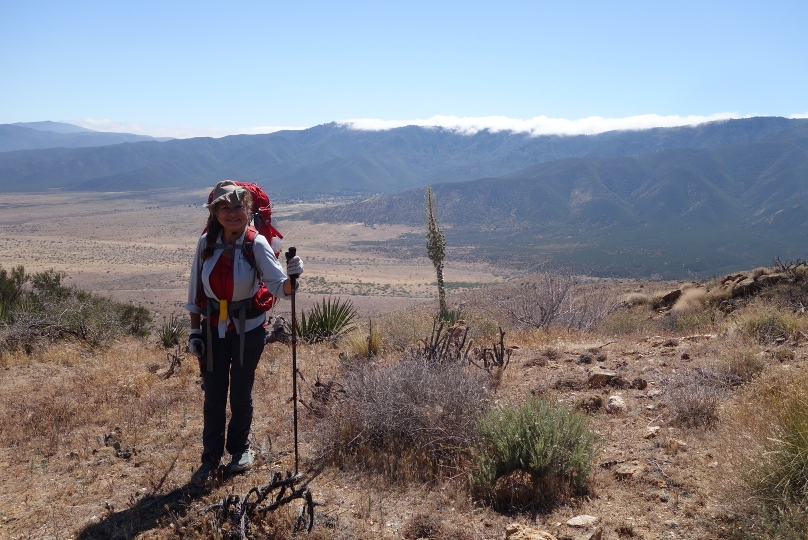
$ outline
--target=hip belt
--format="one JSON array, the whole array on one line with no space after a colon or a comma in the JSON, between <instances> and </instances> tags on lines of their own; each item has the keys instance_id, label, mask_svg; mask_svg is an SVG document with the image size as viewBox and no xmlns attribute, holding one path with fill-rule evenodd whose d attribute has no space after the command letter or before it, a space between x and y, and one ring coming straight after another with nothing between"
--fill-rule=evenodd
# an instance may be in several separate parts
<instances>
[{"instance_id":1,"label":"hip belt","mask_svg":"<svg viewBox=\"0 0 808 540\"><path fill-rule=\"evenodd\" d=\"M213 372L212 335L210 320L212 314L218 312L220 320L226 320L224 316L229 316L236 326L240 339L240 365L243 366L243 355L244 349L246 320L256 318L266 313L254 307L252 298L233 302L207 297L206 306L207 342L207 372Z\"/></svg>"}]
</instances>

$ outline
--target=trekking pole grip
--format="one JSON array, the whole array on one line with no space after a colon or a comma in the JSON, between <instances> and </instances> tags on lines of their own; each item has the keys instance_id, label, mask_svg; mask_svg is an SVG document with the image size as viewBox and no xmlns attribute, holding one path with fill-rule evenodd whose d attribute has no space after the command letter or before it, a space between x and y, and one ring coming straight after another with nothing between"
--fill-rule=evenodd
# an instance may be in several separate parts
<instances>
[{"instance_id":1,"label":"trekking pole grip","mask_svg":"<svg viewBox=\"0 0 808 540\"><path fill-rule=\"evenodd\" d=\"M285 255L287 262L296 256L296 247L289 247ZM292 288L294 289L297 280L300 274L289 274L288 276L291 281Z\"/></svg>"}]
</instances>

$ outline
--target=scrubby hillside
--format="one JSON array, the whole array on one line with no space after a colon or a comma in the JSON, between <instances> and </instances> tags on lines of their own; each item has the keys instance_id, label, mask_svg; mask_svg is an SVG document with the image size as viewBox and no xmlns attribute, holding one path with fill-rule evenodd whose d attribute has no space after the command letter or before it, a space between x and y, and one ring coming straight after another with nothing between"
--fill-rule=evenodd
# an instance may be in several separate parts
<instances>
[{"instance_id":1,"label":"scrubby hillside","mask_svg":"<svg viewBox=\"0 0 808 540\"><path fill-rule=\"evenodd\" d=\"M316 503L313 538L491 539L531 532L542 539L616 538L805 538L808 520L805 515L808 409L802 389L808 381L805 306L808 296L805 264L784 263L706 282L580 282L564 276L543 275L451 298L453 320L433 328L431 305L374 319L370 336L367 326L336 340L300 346L301 465ZM251 439L259 455L258 467L242 475L221 474L201 490L187 485L200 453L202 398L196 364L175 347L165 348L155 338L113 337L91 343L71 334L28 341L29 347L12 347L14 327L4 328L2 351L0 453L0 536L14 538L238 538L240 526L211 506L223 503L232 510L252 488L269 485L274 472L293 470L290 349L279 342L268 346L258 370L254 395L256 411ZM245 513L250 538L289 538L301 502L297 500L274 511Z\"/></svg>"}]
</instances>

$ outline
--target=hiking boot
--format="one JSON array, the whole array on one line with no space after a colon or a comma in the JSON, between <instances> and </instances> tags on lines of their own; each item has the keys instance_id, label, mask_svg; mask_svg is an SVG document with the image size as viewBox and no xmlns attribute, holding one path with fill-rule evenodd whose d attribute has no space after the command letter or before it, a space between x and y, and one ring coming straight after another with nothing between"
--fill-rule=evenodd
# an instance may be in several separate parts
<instances>
[{"instance_id":1,"label":"hiking boot","mask_svg":"<svg viewBox=\"0 0 808 540\"><path fill-rule=\"evenodd\" d=\"M234 456L229 466L230 473L234 473L243 472L251 468L254 463L254 454L253 449L249 448L242 453Z\"/></svg>"},{"instance_id":2,"label":"hiking boot","mask_svg":"<svg viewBox=\"0 0 808 540\"><path fill-rule=\"evenodd\" d=\"M197 486L201 486L205 484L209 479L214 468L214 465L211 463L205 462L197 469L191 477L190 483Z\"/></svg>"}]
</instances>

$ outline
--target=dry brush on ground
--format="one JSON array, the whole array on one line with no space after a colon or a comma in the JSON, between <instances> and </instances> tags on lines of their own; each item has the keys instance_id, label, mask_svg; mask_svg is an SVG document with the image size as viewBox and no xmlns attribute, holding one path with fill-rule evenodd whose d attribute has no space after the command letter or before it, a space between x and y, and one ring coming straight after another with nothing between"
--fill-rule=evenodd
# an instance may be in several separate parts
<instances>
[{"instance_id":1,"label":"dry brush on ground","mask_svg":"<svg viewBox=\"0 0 808 540\"><path fill-rule=\"evenodd\" d=\"M316 505L313 538L500 538L512 521L559 539L584 537L619 538L803 538L806 530L805 501L808 494L808 414L802 389L808 380L805 319L800 307L806 287L798 263L702 283L569 283L575 294L550 324L536 325L507 316L524 285L450 297L464 317L451 331L463 336L463 354L424 357L433 329L431 305L377 317L340 341L299 346L301 385L301 454L304 472L320 471L309 485ZM269 344L259 366L254 394L256 412L251 439L258 452L258 466L244 475L218 474L210 485L196 491L187 484L200 453L201 395L195 363L157 344L156 338L127 337L95 344L68 337L45 346L2 354L0 452L3 492L0 496L0 535L17 538L207 538L239 533L203 510L270 482L275 473L293 469L290 353L287 345ZM299 507L289 505L251 520L251 537L289 538ZM501 326L511 363L488 371L468 360L500 341ZM593 298L605 309L584 326L570 323L572 310ZM530 294L540 294L548 276L537 276ZM350 341L367 342L375 334L374 355ZM590 442L584 446L563 446L571 440ZM540 460L550 455L549 469Z\"/></svg>"}]
</instances>

